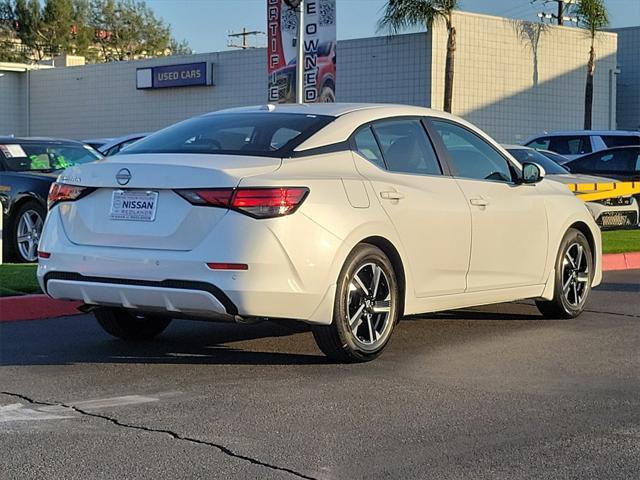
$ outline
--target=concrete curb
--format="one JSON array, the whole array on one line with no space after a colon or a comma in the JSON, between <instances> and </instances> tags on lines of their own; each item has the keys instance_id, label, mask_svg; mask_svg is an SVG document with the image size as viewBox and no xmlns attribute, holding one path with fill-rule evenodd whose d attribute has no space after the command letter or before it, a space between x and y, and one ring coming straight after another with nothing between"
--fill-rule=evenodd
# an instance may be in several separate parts
<instances>
[{"instance_id":1,"label":"concrete curb","mask_svg":"<svg viewBox=\"0 0 640 480\"><path fill-rule=\"evenodd\" d=\"M0 298L0 322L6 322L28 320L32 320L80 314L77 308L83 302L77 302L57 300L52 299L43 294L38 295L29 295Z\"/></svg>"},{"instance_id":2,"label":"concrete curb","mask_svg":"<svg viewBox=\"0 0 640 480\"><path fill-rule=\"evenodd\" d=\"M634 269L640 269L640 252L627 252L629 253L609 254L603 255L603 271L612 271Z\"/></svg>"}]
</instances>

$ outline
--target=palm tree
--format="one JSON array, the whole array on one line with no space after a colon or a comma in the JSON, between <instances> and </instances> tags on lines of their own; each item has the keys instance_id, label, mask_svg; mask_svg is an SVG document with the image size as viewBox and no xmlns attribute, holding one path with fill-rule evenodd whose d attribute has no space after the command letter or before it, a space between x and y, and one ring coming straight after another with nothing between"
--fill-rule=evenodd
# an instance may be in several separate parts
<instances>
[{"instance_id":1,"label":"palm tree","mask_svg":"<svg viewBox=\"0 0 640 480\"><path fill-rule=\"evenodd\" d=\"M608 13L604 4L604 0L580 0L576 8L576 12L579 19L579 25L586 30L590 38L591 43L588 63L587 68L587 75L585 91L584 125L584 129L592 129L593 87L596 57L594 45L597 33L609 24L609 20Z\"/></svg>"},{"instance_id":2,"label":"palm tree","mask_svg":"<svg viewBox=\"0 0 640 480\"><path fill-rule=\"evenodd\" d=\"M454 72L454 58L456 47L456 30L452 21L452 14L459 4L459 0L388 0L384 13L378 23L378 30L387 30L392 34L397 34L400 30L423 25L429 30L436 20L444 20L448 34L445 73L444 111L451 112L452 104Z\"/></svg>"}]
</instances>

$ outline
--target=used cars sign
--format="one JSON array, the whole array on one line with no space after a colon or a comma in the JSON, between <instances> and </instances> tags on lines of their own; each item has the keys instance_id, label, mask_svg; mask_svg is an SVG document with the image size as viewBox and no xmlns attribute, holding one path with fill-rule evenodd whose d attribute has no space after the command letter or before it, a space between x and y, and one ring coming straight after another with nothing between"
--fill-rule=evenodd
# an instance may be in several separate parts
<instances>
[{"instance_id":1,"label":"used cars sign","mask_svg":"<svg viewBox=\"0 0 640 480\"><path fill-rule=\"evenodd\" d=\"M143 68L137 69L137 89L151 89L192 86L203 86L209 84L207 77L207 62L194 63L175 65L161 66L149 68Z\"/></svg>"}]
</instances>

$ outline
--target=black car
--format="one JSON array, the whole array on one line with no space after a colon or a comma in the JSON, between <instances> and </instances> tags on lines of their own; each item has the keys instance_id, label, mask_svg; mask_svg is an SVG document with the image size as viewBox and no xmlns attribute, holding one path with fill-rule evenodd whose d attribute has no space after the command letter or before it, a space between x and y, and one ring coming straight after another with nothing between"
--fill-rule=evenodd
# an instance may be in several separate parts
<instances>
[{"instance_id":1,"label":"black car","mask_svg":"<svg viewBox=\"0 0 640 480\"><path fill-rule=\"evenodd\" d=\"M0 199L3 210L3 248L6 260L17 262L33 262L37 260L37 247L47 210L47 197L50 186L64 168L79 164L88 163L103 157L90 147L79 142L44 138L26 138L0 137Z\"/></svg>"},{"instance_id":2,"label":"black car","mask_svg":"<svg viewBox=\"0 0 640 480\"><path fill-rule=\"evenodd\" d=\"M573 173L583 173L603 176L625 181L640 181L640 146L627 146L608 149L585 155L562 165Z\"/></svg>"}]
</instances>

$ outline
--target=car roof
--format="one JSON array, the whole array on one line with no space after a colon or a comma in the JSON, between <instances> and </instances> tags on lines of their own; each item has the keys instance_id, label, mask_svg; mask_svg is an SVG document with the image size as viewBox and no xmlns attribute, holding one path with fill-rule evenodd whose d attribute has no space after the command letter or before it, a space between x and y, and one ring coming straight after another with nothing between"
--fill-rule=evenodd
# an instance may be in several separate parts
<instances>
[{"instance_id":1,"label":"car roof","mask_svg":"<svg viewBox=\"0 0 640 480\"><path fill-rule=\"evenodd\" d=\"M568 130L564 131L559 131L543 133L531 138L536 138L552 136L565 136L574 135L597 136L601 135L614 136L640 136L640 131L609 130Z\"/></svg>"},{"instance_id":2,"label":"car roof","mask_svg":"<svg viewBox=\"0 0 640 480\"><path fill-rule=\"evenodd\" d=\"M46 137L22 137L4 136L0 136L0 144L15 144L19 143L23 144L36 143L41 143L70 144L74 144L81 145L84 143L75 140L67 139L56 138Z\"/></svg>"},{"instance_id":3,"label":"car roof","mask_svg":"<svg viewBox=\"0 0 640 480\"><path fill-rule=\"evenodd\" d=\"M442 112L423 107L405 105L387 104L363 103L306 103L304 104L270 104L231 108L217 111L206 114L204 116L226 113L249 113L272 112L301 114L320 115L339 117L349 113L366 110L374 110L381 111L403 109L409 111L408 115L415 114L423 115L428 114L442 114Z\"/></svg>"},{"instance_id":4,"label":"car roof","mask_svg":"<svg viewBox=\"0 0 640 480\"><path fill-rule=\"evenodd\" d=\"M504 148L508 150L515 149L532 150L536 150L532 148L524 145L508 144L502 144L503 148Z\"/></svg>"}]
</instances>

